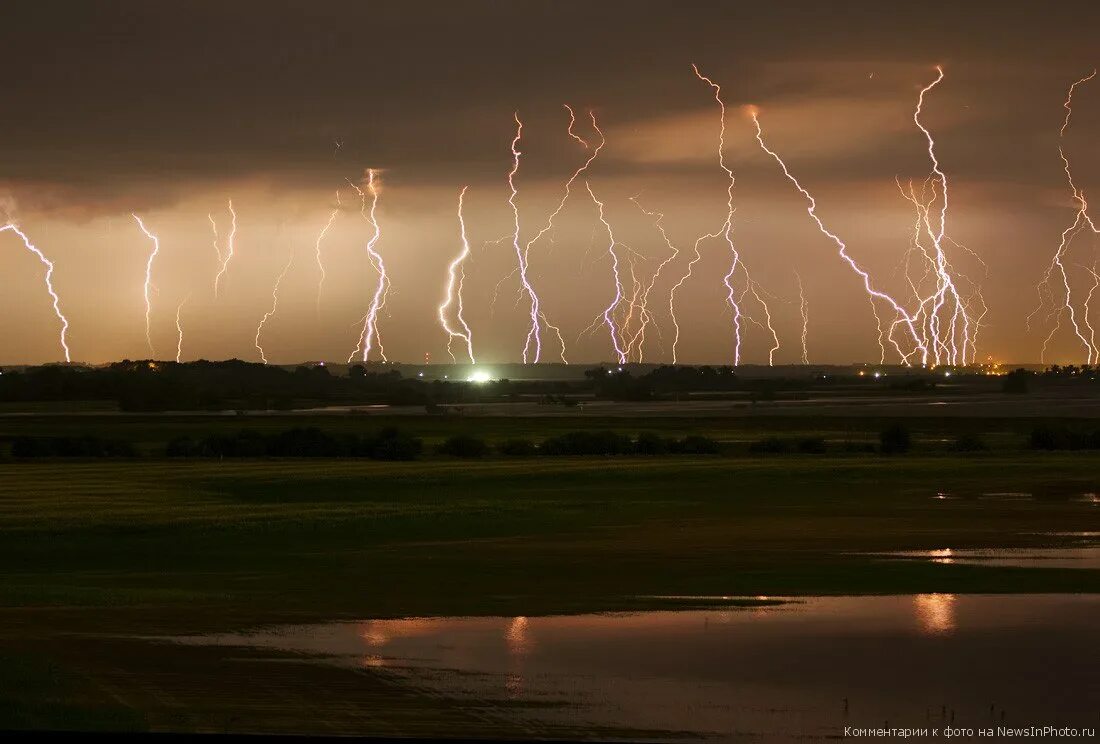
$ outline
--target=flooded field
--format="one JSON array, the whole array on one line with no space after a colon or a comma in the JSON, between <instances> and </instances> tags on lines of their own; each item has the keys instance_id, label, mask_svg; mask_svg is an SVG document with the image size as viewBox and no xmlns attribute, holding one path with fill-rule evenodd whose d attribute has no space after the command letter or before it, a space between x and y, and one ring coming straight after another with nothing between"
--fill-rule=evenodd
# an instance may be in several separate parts
<instances>
[{"instance_id":1,"label":"flooded field","mask_svg":"<svg viewBox=\"0 0 1100 744\"><path fill-rule=\"evenodd\" d=\"M499 618L422 618L270 627L249 632L150 639L154 644L247 650L311 667L318 664L385 676L426 694L456 701L475 710L493 700L492 714L501 715L501 701L507 702L507 715L534 731L650 731L659 739L706 738L776 740L841 736L845 726L1044 725L1096 726L1100 696L1100 647L1095 642L1095 620L1100 614L1100 595L973 595L925 594L908 596L803 598L778 605L728 610Z\"/></svg>"}]
</instances>

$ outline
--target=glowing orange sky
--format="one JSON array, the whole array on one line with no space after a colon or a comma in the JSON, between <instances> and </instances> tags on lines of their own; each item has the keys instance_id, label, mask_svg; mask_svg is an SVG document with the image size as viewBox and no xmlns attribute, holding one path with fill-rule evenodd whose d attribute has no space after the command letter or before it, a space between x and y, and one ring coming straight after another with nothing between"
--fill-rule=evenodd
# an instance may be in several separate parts
<instances>
[{"instance_id":1,"label":"glowing orange sky","mask_svg":"<svg viewBox=\"0 0 1100 744\"><path fill-rule=\"evenodd\" d=\"M812 362L878 361L874 318L860 286L808 218L799 196L757 146L743 106L757 105L772 143L818 198L820 212L883 286L902 294L905 280L897 268L910 239L913 208L898 195L894 177L924 179L930 168L922 136L911 120L917 93L941 62L948 76L924 107L952 188L950 233L990 264L983 290L990 309L978 356L1035 362L1048 325L1026 331L1023 321L1039 301L1034 288L1074 211L1057 151L1066 87L1095 66L1092 33L1100 11L1087 4L1063 5L1064 15L1002 3L885 8L882 3L800 3L769 11L738 3L389 3L100 3L76 8L47 2L14 10L0 29L0 59L6 72L0 133L0 205L55 263L54 281L68 319L74 361L146 357L144 275L150 244L129 215L135 211L160 240L151 296L151 337L159 358L175 357L177 306L185 333L182 358L260 358L253 343L257 324L270 307L272 285L293 251L295 259L281 287L279 310L264 326L264 347L271 361L344 360L355 346L375 282L364 247L371 234L346 179L358 180L368 166L381 171L380 244L393 286L379 325L389 359L446 361L446 339L437 314L450 263L461 247L455 210L462 185L471 254L465 265L465 312L479 361L519 361L527 328L527 308L518 296L507 185L514 110L524 118L523 159L516 180L524 241L541 227L586 151L567 135L563 103L597 112L608 143L587 176L622 244L651 272L668 252L652 223L629 199L664 214L669 237L683 250L725 218L725 178L716 161L717 113L710 90L691 73L692 61L721 85L729 111L725 158L735 174L733 238L772 307L782 364L801 359L798 270L811 314L807 349ZM608 303L613 282L595 207L579 183L552 234L531 251L531 273L548 315L562 330L575 363L612 359L606 328L577 338ZM42 266L7 232L0 235L0 364L58 360L57 323L41 282ZM732 362L731 318L721 279L730 265L726 245L710 240L680 302L680 362ZM1079 186L1088 194L1099 181L1100 83L1079 90L1066 140ZM240 218L235 254L215 300L212 281L219 266L207 213L227 229L229 197ZM314 242L335 208L335 190L342 189L342 205L322 245L327 274L319 305ZM659 311L646 361L668 361L673 326ZM771 337L750 323L745 329L743 361L765 363ZM1066 328L1054 339L1048 361L1081 361L1081 349ZM665 309L675 270L655 285L650 303ZM1082 238L1071 261L1091 266L1097 246Z\"/></svg>"}]
</instances>

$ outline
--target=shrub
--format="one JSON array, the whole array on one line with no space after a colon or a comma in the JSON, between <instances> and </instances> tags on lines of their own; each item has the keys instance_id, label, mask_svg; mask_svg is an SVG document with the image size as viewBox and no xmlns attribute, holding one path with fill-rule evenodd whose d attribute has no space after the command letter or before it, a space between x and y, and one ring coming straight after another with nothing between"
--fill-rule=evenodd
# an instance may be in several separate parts
<instances>
[{"instance_id":1,"label":"shrub","mask_svg":"<svg viewBox=\"0 0 1100 744\"><path fill-rule=\"evenodd\" d=\"M642 455L661 455L667 453L670 448L670 443L668 439L663 438L656 434L651 432L644 432L639 434L635 442L634 447L636 453Z\"/></svg>"},{"instance_id":2,"label":"shrub","mask_svg":"<svg viewBox=\"0 0 1100 744\"><path fill-rule=\"evenodd\" d=\"M395 428L387 427L369 441L363 444L370 457L382 460L414 460L421 454L423 447L423 442L418 438L413 437Z\"/></svg>"},{"instance_id":3,"label":"shrub","mask_svg":"<svg viewBox=\"0 0 1100 744\"><path fill-rule=\"evenodd\" d=\"M880 445L878 450L883 454L903 454L910 450L912 445L910 433L906 427L899 423L891 426L881 432L879 436Z\"/></svg>"},{"instance_id":4,"label":"shrub","mask_svg":"<svg viewBox=\"0 0 1100 744\"><path fill-rule=\"evenodd\" d=\"M497 449L500 454L507 456L526 457L533 456L537 453L537 449L535 445L531 440L525 439L509 439L498 444Z\"/></svg>"},{"instance_id":5,"label":"shrub","mask_svg":"<svg viewBox=\"0 0 1100 744\"><path fill-rule=\"evenodd\" d=\"M800 439L797 443L797 451L804 454L824 454L826 451L826 444L824 439L819 437L809 437Z\"/></svg>"},{"instance_id":6,"label":"shrub","mask_svg":"<svg viewBox=\"0 0 1100 744\"><path fill-rule=\"evenodd\" d=\"M633 449L633 443L628 437L608 431L591 432L587 431L577 431L550 438L543 441L539 448L541 454L553 456L572 455L610 455L629 454Z\"/></svg>"},{"instance_id":7,"label":"shrub","mask_svg":"<svg viewBox=\"0 0 1100 744\"><path fill-rule=\"evenodd\" d=\"M708 437L697 435L689 435L680 440L672 442L670 449L673 453L692 455L714 455L719 454L720 450L719 443L715 440Z\"/></svg>"},{"instance_id":8,"label":"shrub","mask_svg":"<svg viewBox=\"0 0 1100 744\"><path fill-rule=\"evenodd\" d=\"M1039 426L1033 430L1030 439L1030 448L1044 450L1067 450L1100 449L1100 429L1092 431L1062 427Z\"/></svg>"},{"instance_id":9,"label":"shrub","mask_svg":"<svg viewBox=\"0 0 1100 744\"><path fill-rule=\"evenodd\" d=\"M758 440L750 444L749 451L752 454L783 454L791 451L791 446L789 441L774 436Z\"/></svg>"},{"instance_id":10,"label":"shrub","mask_svg":"<svg viewBox=\"0 0 1100 744\"><path fill-rule=\"evenodd\" d=\"M485 456L490 450L489 445L482 439L466 434L458 434L450 437L438 446L437 450L440 454L444 454L462 458L476 458Z\"/></svg>"}]
</instances>

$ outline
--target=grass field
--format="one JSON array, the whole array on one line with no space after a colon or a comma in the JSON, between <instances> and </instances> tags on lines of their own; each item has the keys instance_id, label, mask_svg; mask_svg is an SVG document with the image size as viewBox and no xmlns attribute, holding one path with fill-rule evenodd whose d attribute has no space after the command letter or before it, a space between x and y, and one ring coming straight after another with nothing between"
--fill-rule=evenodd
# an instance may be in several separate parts
<instances>
[{"instance_id":1,"label":"grass field","mask_svg":"<svg viewBox=\"0 0 1100 744\"><path fill-rule=\"evenodd\" d=\"M205 728L242 705L215 657L163 648L156 662L117 637L229 629L259 624L410 615L539 614L686 606L697 603L653 597L965 592L1099 592L1100 571L995 567L876 559L861 552L1058 544L1048 533L1100 530L1100 508L1080 496L1100 491L1100 457L1085 453L1022 452L1023 429L999 421L1003 447L971 457L937 453L958 423L916 423L917 451L907 456L851 455L483 459L469 462L439 457L400 463L348 460L264 460L0 461L0 726ZM781 425L749 430L742 422L662 420L658 430L746 442L775 431L873 441L878 422L787 420ZM434 707L376 679L356 683L356 692L393 706L391 719L350 729L376 732L417 730L417 720L438 730L485 732L442 703ZM197 421L134 417L94 430L106 436L126 436L152 452L172 435L242 427L240 420ZM430 443L462 430L493 440L532 433L533 423L515 418L472 422L427 418L401 423ZM162 702L137 699L170 666L181 676L173 691L198 718L171 719ZM2 421L0 434L87 432L88 420L32 418ZM316 671L314 680L284 680L287 696L347 685L335 671ZM253 730L295 730L262 707L252 706ZM537 437L582 427L576 421L540 421ZM266 417L248 421L254 428L286 429L287 421ZM227 686L201 691L197 681L209 672ZM381 422L338 419L331 426L378 426ZM1025 500L987 496L1006 491L1033 494ZM613 426L624 432L653 429L628 422Z\"/></svg>"}]
</instances>

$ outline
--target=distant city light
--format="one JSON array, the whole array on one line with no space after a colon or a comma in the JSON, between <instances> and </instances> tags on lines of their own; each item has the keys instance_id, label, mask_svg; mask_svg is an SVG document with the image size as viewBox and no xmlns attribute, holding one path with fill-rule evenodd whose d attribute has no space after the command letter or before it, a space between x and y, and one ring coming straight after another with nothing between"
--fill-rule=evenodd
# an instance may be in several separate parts
<instances>
[{"instance_id":1,"label":"distant city light","mask_svg":"<svg viewBox=\"0 0 1100 744\"><path fill-rule=\"evenodd\" d=\"M468 376L467 381L477 383L486 383L490 381L491 377L489 373L483 370L475 370Z\"/></svg>"}]
</instances>

